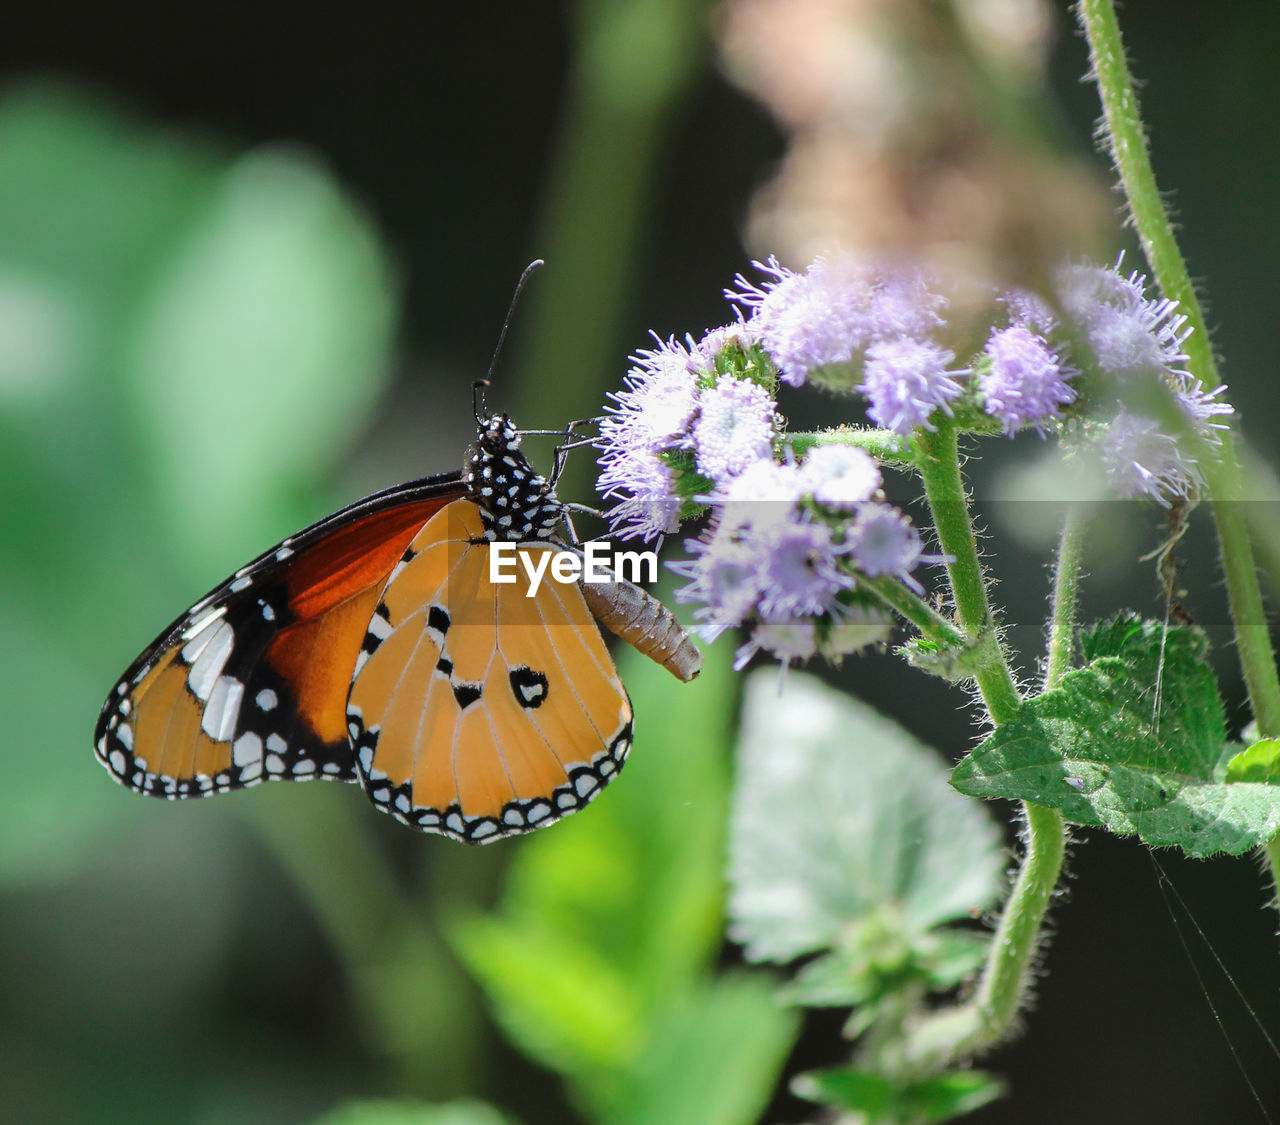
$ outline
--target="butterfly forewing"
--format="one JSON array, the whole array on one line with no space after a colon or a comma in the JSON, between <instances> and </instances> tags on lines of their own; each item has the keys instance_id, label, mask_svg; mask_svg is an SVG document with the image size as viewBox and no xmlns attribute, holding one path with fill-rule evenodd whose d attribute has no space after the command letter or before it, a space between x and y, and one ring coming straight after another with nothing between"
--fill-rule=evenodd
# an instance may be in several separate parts
<instances>
[{"instance_id":1,"label":"butterfly forewing","mask_svg":"<svg viewBox=\"0 0 1280 1125\"><path fill-rule=\"evenodd\" d=\"M362 781L375 804L414 827L477 843L542 826L586 804L619 770L631 743L631 707L578 587L546 581L532 598L526 581L497 585L489 581L489 552L479 508L461 500L436 515L414 540L379 600L351 686L348 713ZM546 542L528 547L533 551L554 549Z\"/></svg>"},{"instance_id":2,"label":"butterfly forewing","mask_svg":"<svg viewBox=\"0 0 1280 1125\"><path fill-rule=\"evenodd\" d=\"M276 778L355 780L353 753L346 735L345 696L352 668L383 585L410 540L435 512L463 491L454 475L416 482L372 496L281 542L221 584L163 632L122 677L104 705L95 734L95 753L118 781L146 794L175 798L200 796Z\"/></svg>"}]
</instances>

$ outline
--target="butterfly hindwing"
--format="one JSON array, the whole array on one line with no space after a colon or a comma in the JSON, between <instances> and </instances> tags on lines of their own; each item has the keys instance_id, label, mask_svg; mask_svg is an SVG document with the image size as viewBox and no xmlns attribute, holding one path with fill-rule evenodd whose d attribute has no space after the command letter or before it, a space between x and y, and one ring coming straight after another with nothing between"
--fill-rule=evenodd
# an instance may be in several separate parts
<instances>
[{"instance_id":1,"label":"butterfly hindwing","mask_svg":"<svg viewBox=\"0 0 1280 1125\"><path fill-rule=\"evenodd\" d=\"M353 752L346 735L345 698L350 673L383 585L411 538L434 513L462 491L456 474L404 485L370 497L281 542L219 585L167 628L133 664L108 696L95 731L95 753L118 781L148 795L175 798L201 796L277 778L356 780Z\"/></svg>"},{"instance_id":2,"label":"butterfly hindwing","mask_svg":"<svg viewBox=\"0 0 1280 1125\"><path fill-rule=\"evenodd\" d=\"M545 825L588 803L620 769L631 744L631 706L578 586L547 580L531 598L526 579L501 585L490 582L488 545L479 507L460 499L436 515L416 536L390 578L374 612L351 686L347 710L360 779L374 803L410 826L480 843ZM521 550L553 550L549 542L531 544Z\"/></svg>"}]
</instances>

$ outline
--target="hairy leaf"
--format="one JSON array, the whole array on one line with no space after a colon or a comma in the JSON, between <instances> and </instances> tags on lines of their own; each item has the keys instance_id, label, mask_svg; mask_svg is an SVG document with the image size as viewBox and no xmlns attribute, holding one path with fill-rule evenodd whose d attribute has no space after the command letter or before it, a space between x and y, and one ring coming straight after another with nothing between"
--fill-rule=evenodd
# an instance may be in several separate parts
<instances>
[{"instance_id":1,"label":"hairy leaf","mask_svg":"<svg viewBox=\"0 0 1280 1125\"><path fill-rule=\"evenodd\" d=\"M1223 852L1237 854L1269 839L1280 827L1280 785L1260 783L1260 775L1249 772L1250 781L1235 781L1221 769L1226 737L1224 711L1207 658L1205 635L1193 628L1164 628L1163 624L1125 616L1096 626L1082 641L1088 665L1066 674L1058 688L1026 702L1015 719L999 728L956 767L951 782L966 795L1021 799L1056 808L1075 823L1107 827L1118 834L1136 834L1152 845L1177 845L1193 857Z\"/></svg>"}]
</instances>

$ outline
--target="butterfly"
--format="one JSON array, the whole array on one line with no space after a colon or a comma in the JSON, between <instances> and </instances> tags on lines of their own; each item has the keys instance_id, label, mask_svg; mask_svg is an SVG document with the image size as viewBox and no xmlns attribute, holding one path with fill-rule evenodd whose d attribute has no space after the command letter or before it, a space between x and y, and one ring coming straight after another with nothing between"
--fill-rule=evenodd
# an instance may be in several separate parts
<instances>
[{"instance_id":1,"label":"butterfly","mask_svg":"<svg viewBox=\"0 0 1280 1125\"><path fill-rule=\"evenodd\" d=\"M520 448L521 434L503 413L484 417L477 408L478 435L461 472L428 477L377 492L290 536L239 570L182 614L143 651L115 685L101 711L94 738L96 756L118 782L147 795L172 799L199 797L273 780L323 778L360 784L375 806L413 828L477 844L542 827L587 805L620 772L632 743L633 709L593 618L688 682L699 673L701 656L665 605L625 581L531 584L527 566L501 585L490 580L490 549L494 543L518 544L526 555L574 549L557 532L571 525L554 489L564 447L549 480L537 473Z\"/></svg>"}]
</instances>

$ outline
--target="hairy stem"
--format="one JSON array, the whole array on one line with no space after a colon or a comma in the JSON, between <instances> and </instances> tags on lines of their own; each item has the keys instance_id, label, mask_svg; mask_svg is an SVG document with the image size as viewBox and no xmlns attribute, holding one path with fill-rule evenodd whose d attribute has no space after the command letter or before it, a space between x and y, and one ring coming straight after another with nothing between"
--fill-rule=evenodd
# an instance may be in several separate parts
<instances>
[{"instance_id":1,"label":"hairy stem","mask_svg":"<svg viewBox=\"0 0 1280 1125\"><path fill-rule=\"evenodd\" d=\"M918 440L916 464L921 476L941 548L953 560L946 565L959 623L976 646L991 641L998 656L976 671L975 678L991 719L998 725L1009 720L1017 711L1021 700L1002 648L998 643L994 616L990 607L975 534L969 514L968 499L960 469L956 428L950 419L941 420L935 433L924 433Z\"/></svg>"},{"instance_id":2,"label":"hairy stem","mask_svg":"<svg viewBox=\"0 0 1280 1125\"><path fill-rule=\"evenodd\" d=\"M1193 330L1186 343L1188 370L1210 388L1219 385L1218 371L1200 305L1158 189L1148 153L1133 82L1125 58L1113 0L1082 0L1079 7L1080 19L1090 47L1093 70L1099 86L1106 138L1131 211L1132 220L1158 285L1166 297L1176 299ZM1243 508L1241 478L1233 434L1226 434L1218 457L1202 459L1217 530L1237 649L1253 712L1263 737L1280 737L1280 679L1266 623L1259 581ZM1266 850L1274 881L1280 888L1280 845L1274 839Z\"/></svg>"},{"instance_id":3,"label":"hairy stem","mask_svg":"<svg viewBox=\"0 0 1280 1125\"><path fill-rule=\"evenodd\" d=\"M859 587L873 593L880 601L916 626L924 636L942 646L955 648L966 644L965 636L923 599L906 588L897 579L887 576L875 578L859 578Z\"/></svg>"},{"instance_id":4,"label":"hairy stem","mask_svg":"<svg viewBox=\"0 0 1280 1125\"><path fill-rule=\"evenodd\" d=\"M1083 553L1085 516L1082 507L1073 504L1069 506L1064 521L1055 568L1050 633L1043 688L1047 691L1056 687L1070 666L1081 561Z\"/></svg>"},{"instance_id":5,"label":"hairy stem","mask_svg":"<svg viewBox=\"0 0 1280 1125\"><path fill-rule=\"evenodd\" d=\"M909 464L913 463L913 455L906 440L893 431L860 427L842 426L820 431L789 433L786 440L795 453L802 456L816 446L825 445L846 445L863 449L880 461Z\"/></svg>"},{"instance_id":6,"label":"hairy stem","mask_svg":"<svg viewBox=\"0 0 1280 1125\"><path fill-rule=\"evenodd\" d=\"M913 1030L904 1055L911 1064L930 1072L994 1046L1008 1034L1026 995L1029 971L1046 913L1062 870L1067 836L1064 819L1058 811L1027 802L1023 804L1025 849L1011 892L1005 903L976 992L969 1002L928 1017ZM1079 509L1071 508L1064 524L1055 571L1049 647L1044 688L1051 691L1069 668L1083 539L1083 521Z\"/></svg>"}]
</instances>

